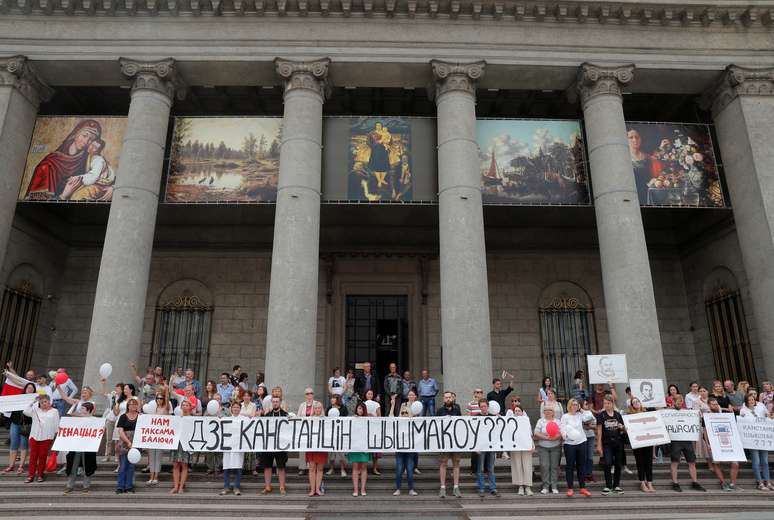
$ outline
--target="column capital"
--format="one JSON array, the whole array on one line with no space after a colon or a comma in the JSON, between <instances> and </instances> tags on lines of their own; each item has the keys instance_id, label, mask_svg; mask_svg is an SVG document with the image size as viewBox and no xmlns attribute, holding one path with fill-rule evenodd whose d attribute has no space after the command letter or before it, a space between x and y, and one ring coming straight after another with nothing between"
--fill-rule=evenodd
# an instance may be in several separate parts
<instances>
[{"instance_id":1,"label":"column capital","mask_svg":"<svg viewBox=\"0 0 774 520\"><path fill-rule=\"evenodd\" d=\"M27 57L20 55L10 57L0 58L0 85L11 86L15 88L32 104L37 108L41 102L49 101L55 92L42 81L29 64Z\"/></svg>"},{"instance_id":2,"label":"column capital","mask_svg":"<svg viewBox=\"0 0 774 520\"><path fill-rule=\"evenodd\" d=\"M632 64L609 67L599 66L589 63L582 63L579 69L575 85L574 87L576 92L570 92L572 98L578 93L583 105L595 97L601 95L615 95L620 98L622 95L622 86L631 82L634 76L635 66Z\"/></svg>"},{"instance_id":3,"label":"column capital","mask_svg":"<svg viewBox=\"0 0 774 520\"><path fill-rule=\"evenodd\" d=\"M764 68L756 69L740 67L735 65L728 65L714 86L704 93L698 102L703 109L711 109L713 114L719 113L731 102L739 96L774 96L774 68Z\"/></svg>"},{"instance_id":4,"label":"column capital","mask_svg":"<svg viewBox=\"0 0 774 520\"><path fill-rule=\"evenodd\" d=\"M274 61L276 74L283 80L285 89L285 95L292 91L301 90L310 90L321 96L325 100L329 94L328 73L331 60L328 58L310 61L298 61L276 58Z\"/></svg>"},{"instance_id":5,"label":"column capital","mask_svg":"<svg viewBox=\"0 0 774 520\"><path fill-rule=\"evenodd\" d=\"M185 86L175 67L175 60L171 58L155 61L141 61L128 58L118 58L122 74L133 81L132 88L133 93L140 90L151 90L163 94L171 101L175 98L183 99L185 95Z\"/></svg>"},{"instance_id":6,"label":"column capital","mask_svg":"<svg viewBox=\"0 0 774 520\"><path fill-rule=\"evenodd\" d=\"M475 97L476 82L483 77L486 64L483 60L475 62L464 63L452 62L447 62L439 60L431 60L430 64L435 82L435 89L430 88L429 92L432 96L434 93L436 99L446 92L455 91L460 91L468 93Z\"/></svg>"}]
</instances>

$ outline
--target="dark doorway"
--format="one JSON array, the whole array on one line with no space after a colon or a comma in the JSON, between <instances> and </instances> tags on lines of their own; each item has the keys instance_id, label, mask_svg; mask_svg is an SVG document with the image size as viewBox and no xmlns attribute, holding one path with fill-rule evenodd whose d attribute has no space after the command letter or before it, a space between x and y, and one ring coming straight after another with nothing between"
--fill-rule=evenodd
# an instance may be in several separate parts
<instances>
[{"instance_id":1,"label":"dark doorway","mask_svg":"<svg viewBox=\"0 0 774 520\"><path fill-rule=\"evenodd\" d=\"M346 297L346 368L354 368L356 364L371 361L374 371L381 382L388 371L388 365L393 362L397 364L399 371L410 369L408 350L408 297L404 295L398 296L375 296L354 295Z\"/></svg>"}]
</instances>

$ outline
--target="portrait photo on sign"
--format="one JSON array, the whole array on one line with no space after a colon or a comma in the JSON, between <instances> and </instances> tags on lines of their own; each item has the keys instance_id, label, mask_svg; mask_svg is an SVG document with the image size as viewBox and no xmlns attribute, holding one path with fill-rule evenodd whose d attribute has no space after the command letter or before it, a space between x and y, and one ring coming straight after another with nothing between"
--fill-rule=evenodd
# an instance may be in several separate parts
<instances>
[{"instance_id":1,"label":"portrait photo on sign","mask_svg":"<svg viewBox=\"0 0 774 520\"><path fill-rule=\"evenodd\" d=\"M408 119L400 117L359 117L351 119L349 152L348 199L372 202L391 202L411 201L413 197L411 138L411 128Z\"/></svg>"},{"instance_id":2,"label":"portrait photo on sign","mask_svg":"<svg viewBox=\"0 0 774 520\"><path fill-rule=\"evenodd\" d=\"M484 203L495 204L547 204L586 205L590 203L588 182L585 168L583 136L579 120L495 120L479 119L477 123L477 139L479 147L479 166L481 174L481 185Z\"/></svg>"},{"instance_id":3,"label":"portrait photo on sign","mask_svg":"<svg viewBox=\"0 0 774 520\"><path fill-rule=\"evenodd\" d=\"M608 354L606 355L587 355L587 361L589 380L589 384L620 383L628 383L628 376L626 360L626 356L622 354Z\"/></svg>"},{"instance_id":4,"label":"portrait photo on sign","mask_svg":"<svg viewBox=\"0 0 774 520\"><path fill-rule=\"evenodd\" d=\"M692 124L627 122L627 137L640 205L647 206L725 207L725 201L723 189L714 153L710 130L707 125Z\"/></svg>"},{"instance_id":5,"label":"portrait photo on sign","mask_svg":"<svg viewBox=\"0 0 774 520\"><path fill-rule=\"evenodd\" d=\"M36 120L19 194L19 201L111 202L126 124L126 117L75 117L40 117Z\"/></svg>"},{"instance_id":6,"label":"portrait photo on sign","mask_svg":"<svg viewBox=\"0 0 774 520\"><path fill-rule=\"evenodd\" d=\"M280 150L282 118L256 117L177 117L175 122L166 187L165 202L182 203L229 203L272 202L276 200Z\"/></svg>"},{"instance_id":7,"label":"portrait photo on sign","mask_svg":"<svg viewBox=\"0 0 774 520\"><path fill-rule=\"evenodd\" d=\"M647 408L660 407L666 407L665 392L664 394L663 379L631 379L629 383L632 395L640 400L643 406Z\"/></svg>"}]
</instances>

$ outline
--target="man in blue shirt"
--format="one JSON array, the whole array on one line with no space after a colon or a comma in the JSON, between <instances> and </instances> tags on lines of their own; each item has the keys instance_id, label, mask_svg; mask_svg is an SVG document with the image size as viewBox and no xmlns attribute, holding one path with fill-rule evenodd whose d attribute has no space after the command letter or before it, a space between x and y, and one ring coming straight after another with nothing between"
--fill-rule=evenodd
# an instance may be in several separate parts
<instances>
[{"instance_id":1,"label":"man in blue shirt","mask_svg":"<svg viewBox=\"0 0 774 520\"><path fill-rule=\"evenodd\" d=\"M435 416L435 398L439 391L438 384L434 379L429 377L429 373L427 369L423 369L421 372L421 378L417 384L420 400L423 406L423 416Z\"/></svg>"},{"instance_id":2,"label":"man in blue shirt","mask_svg":"<svg viewBox=\"0 0 774 520\"><path fill-rule=\"evenodd\" d=\"M184 390L188 385L192 386L194 390L194 394L197 398L201 398L201 392L202 388L200 382L194 378L194 371L189 368L185 370L185 379L175 387Z\"/></svg>"},{"instance_id":3,"label":"man in blue shirt","mask_svg":"<svg viewBox=\"0 0 774 520\"><path fill-rule=\"evenodd\" d=\"M216 390L218 394L220 394L222 403L226 403L230 401L235 388L229 381L229 375L227 372L223 372L220 376L220 382L216 386Z\"/></svg>"}]
</instances>

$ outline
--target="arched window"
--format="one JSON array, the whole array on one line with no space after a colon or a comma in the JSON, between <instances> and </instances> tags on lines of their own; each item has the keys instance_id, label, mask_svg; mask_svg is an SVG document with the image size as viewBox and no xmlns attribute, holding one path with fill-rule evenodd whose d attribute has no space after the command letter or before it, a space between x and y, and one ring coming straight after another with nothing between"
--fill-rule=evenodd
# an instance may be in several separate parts
<instances>
[{"instance_id":1,"label":"arched window","mask_svg":"<svg viewBox=\"0 0 774 520\"><path fill-rule=\"evenodd\" d=\"M597 353L597 346L594 313L590 298L582 288L570 282L557 282L544 289L539 304L539 312L544 373L551 378L559 399L567 399L573 396L574 375L579 370L587 371L586 355Z\"/></svg>"},{"instance_id":2,"label":"arched window","mask_svg":"<svg viewBox=\"0 0 774 520\"><path fill-rule=\"evenodd\" d=\"M754 387L758 385L749 335L740 292L735 277L731 271L721 266L713 270L704 285L705 311L712 344L715 369L717 377L722 380L729 379L736 382L746 380Z\"/></svg>"},{"instance_id":3,"label":"arched window","mask_svg":"<svg viewBox=\"0 0 774 520\"><path fill-rule=\"evenodd\" d=\"M181 280L170 285L161 294L155 315L154 345L151 354L151 365L160 366L165 374L173 373L177 367L193 369L196 376L202 379L206 378L209 349L212 310L210 293L204 285L194 280Z\"/></svg>"},{"instance_id":4,"label":"arched window","mask_svg":"<svg viewBox=\"0 0 774 520\"><path fill-rule=\"evenodd\" d=\"M36 285L40 279L40 275L30 265L21 265L12 272L4 289L0 306L0 359L4 363L9 361L17 372L23 373L30 368L35 336L41 304L40 290Z\"/></svg>"}]
</instances>

